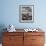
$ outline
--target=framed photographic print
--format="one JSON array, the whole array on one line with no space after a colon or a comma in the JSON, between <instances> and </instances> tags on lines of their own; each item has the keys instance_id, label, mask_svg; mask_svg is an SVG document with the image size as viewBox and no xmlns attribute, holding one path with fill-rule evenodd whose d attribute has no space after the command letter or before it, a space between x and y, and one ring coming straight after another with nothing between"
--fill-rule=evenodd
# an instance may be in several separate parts
<instances>
[{"instance_id":1,"label":"framed photographic print","mask_svg":"<svg viewBox=\"0 0 46 46\"><path fill-rule=\"evenodd\" d=\"M20 5L19 8L19 18L20 22L27 22L25 23L29 22L33 22L34 20L34 5Z\"/></svg>"}]
</instances>

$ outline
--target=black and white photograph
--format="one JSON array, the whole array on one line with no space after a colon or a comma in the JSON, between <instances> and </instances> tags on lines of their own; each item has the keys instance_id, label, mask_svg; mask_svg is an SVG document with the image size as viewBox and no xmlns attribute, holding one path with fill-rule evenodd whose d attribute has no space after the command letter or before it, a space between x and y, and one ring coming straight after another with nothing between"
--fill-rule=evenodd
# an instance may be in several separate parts
<instances>
[{"instance_id":1,"label":"black and white photograph","mask_svg":"<svg viewBox=\"0 0 46 46\"><path fill-rule=\"evenodd\" d=\"M19 11L20 18L19 16L20 19L20 22L33 22L34 20L34 5L20 5L19 8L20 13Z\"/></svg>"}]
</instances>

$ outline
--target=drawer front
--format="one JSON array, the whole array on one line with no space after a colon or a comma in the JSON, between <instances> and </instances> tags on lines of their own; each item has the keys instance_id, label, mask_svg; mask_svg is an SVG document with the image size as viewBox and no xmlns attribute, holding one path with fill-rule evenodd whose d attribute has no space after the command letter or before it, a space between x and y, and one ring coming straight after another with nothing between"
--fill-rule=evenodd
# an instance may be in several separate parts
<instances>
[{"instance_id":1,"label":"drawer front","mask_svg":"<svg viewBox=\"0 0 46 46\"><path fill-rule=\"evenodd\" d=\"M44 44L32 44L32 46L44 46Z\"/></svg>"},{"instance_id":2,"label":"drawer front","mask_svg":"<svg viewBox=\"0 0 46 46\"><path fill-rule=\"evenodd\" d=\"M17 42L19 41L20 43L23 39L23 36L4 36L3 39L3 43L7 43L5 44Z\"/></svg>"},{"instance_id":3,"label":"drawer front","mask_svg":"<svg viewBox=\"0 0 46 46\"><path fill-rule=\"evenodd\" d=\"M2 44L2 46L23 46L23 44Z\"/></svg>"},{"instance_id":4,"label":"drawer front","mask_svg":"<svg viewBox=\"0 0 46 46\"><path fill-rule=\"evenodd\" d=\"M24 46L44 46L44 36L24 36Z\"/></svg>"},{"instance_id":5,"label":"drawer front","mask_svg":"<svg viewBox=\"0 0 46 46\"><path fill-rule=\"evenodd\" d=\"M11 44L4 44L1 46L15 46L17 45Z\"/></svg>"},{"instance_id":6,"label":"drawer front","mask_svg":"<svg viewBox=\"0 0 46 46\"><path fill-rule=\"evenodd\" d=\"M3 35L3 46L23 46L23 32L4 32Z\"/></svg>"},{"instance_id":7,"label":"drawer front","mask_svg":"<svg viewBox=\"0 0 46 46\"><path fill-rule=\"evenodd\" d=\"M46 34L43 32L26 32L25 31L24 36L32 36L30 35L35 36L44 36Z\"/></svg>"},{"instance_id":8,"label":"drawer front","mask_svg":"<svg viewBox=\"0 0 46 46\"><path fill-rule=\"evenodd\" d=\"M3 46L7 46L5 45L12 46L23 46L23 37L21 36L4 36L3 41Z\"/></svg>"},{"instance_id":9,"label":"drawer front","mask_svg":"<svg viewBox=\"0 0 46 46\"><path fill-rule=\"evenodd\" d=\"M32 44L44 44L44 36L32 36Z\"/></svg>"},{"instance_id":10,"label":"drawer front","mask_svg":"<svg viewBox=\"0 0 46 46\"><path fill-rule=\"evenodd\" d=\"M23 36L23 32L4 32L3 35L6 36Z\"/></svg>"}]
</instances>

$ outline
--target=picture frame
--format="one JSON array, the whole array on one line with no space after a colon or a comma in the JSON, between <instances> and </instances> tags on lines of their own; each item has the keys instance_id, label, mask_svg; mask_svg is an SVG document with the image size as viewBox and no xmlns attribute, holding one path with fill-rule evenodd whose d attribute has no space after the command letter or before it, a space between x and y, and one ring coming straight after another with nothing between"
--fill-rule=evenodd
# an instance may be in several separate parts
<instances>
[{"instance_id":1,"label":"picture frame","mask_svg":"<svg viewBox=\"0 0 46 46\"><path fill-rule=\"evenodd\" d=\"M27 22L31 23L29 22L34 22L34 5L19 5L19 21L23 23L24 22L25 23L29 23Z\"/></svg>"}]
</instances>

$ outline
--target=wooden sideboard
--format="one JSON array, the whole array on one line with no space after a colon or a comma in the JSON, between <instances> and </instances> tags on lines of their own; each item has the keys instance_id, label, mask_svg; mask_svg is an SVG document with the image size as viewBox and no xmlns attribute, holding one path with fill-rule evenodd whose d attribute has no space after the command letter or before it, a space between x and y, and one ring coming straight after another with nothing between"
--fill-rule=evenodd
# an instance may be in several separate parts
<instances>
[{"instance_id":1,"label":"wooden sideboard","mask_svg":"<svg viewBox=\"0 0 46 46\"><path fill-rule=\"evenodd\" d=\"M45 37L44 33L45 34L44 32L3 32L3 40L2 45L5 46L44 46L44 40L45 42L44 38L45 39L44 35Z\"/></svg>"}]
</instances>

